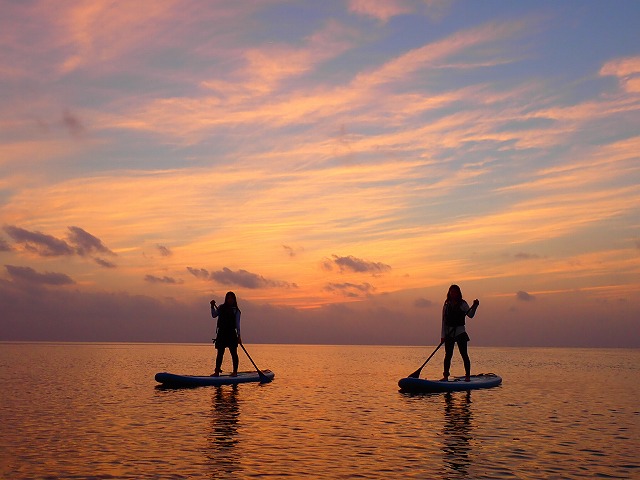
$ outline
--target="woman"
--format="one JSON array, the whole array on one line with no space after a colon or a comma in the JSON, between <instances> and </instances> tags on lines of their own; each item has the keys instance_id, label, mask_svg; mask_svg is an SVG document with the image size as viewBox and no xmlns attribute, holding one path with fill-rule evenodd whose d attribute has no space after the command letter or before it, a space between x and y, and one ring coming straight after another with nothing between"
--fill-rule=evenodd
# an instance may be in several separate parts
<instances>
[{"instance_id":1,"label":"woman","mask_svg":"<svg viewBox=\"0 0 640 480\"><path fill-rule=\"evenodd\" d=\"M473 318L480 302L476 299L470 308L467 303L462 297L461 291L459 285L451 285L448 291L447 297L443 307L441 340L445 345L444 369L442 381L447 381L450 374L450 367L456 342L463 360L465 369L465 381L470 381L470 376L471 364L467 350L467 343L470 339L465 329L465 317Z\"/></svg>"},{"instance_id":2,"label":"woman","mask_svg":"<svg viewBox=\"0 0 640 480\"><path fill-rule=\"evenodd\" d=\"M239 361L237 350L238 344L242 344L240 332L240 322L241 312L237 304L237 300L233 291L226 294L224 303L218 307L215 300L210 301L212 318L218 317L215 344L217 351L215 371L212 376L220 376L221 368L225 348L228 348L232 357L233 369L231 376L237 376Z\"/></svg>"}]
</instances>

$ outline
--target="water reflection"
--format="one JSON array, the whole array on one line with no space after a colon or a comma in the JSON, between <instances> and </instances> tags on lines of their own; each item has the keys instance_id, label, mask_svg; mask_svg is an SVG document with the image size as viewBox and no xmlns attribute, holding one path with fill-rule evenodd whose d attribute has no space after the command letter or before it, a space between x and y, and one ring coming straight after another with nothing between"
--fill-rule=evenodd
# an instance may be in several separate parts
<instances>
[{"instance_id":1,"label":"water reflection","mask_svg":"<svg viewBox=\"0 0 640 480\"><path fill-rule=\"evenodd\" d=\"M451 472L456 474L455 478L467 478L471 461L470 461L472 433L471 391L461 393L453 393L449 392L444 395L445 404L444 415L444 424L442 434L443 441L442 448L444 464L445 468Z\"/></svg>"},{"instance_id":2,"label":"water reflection","mask_svg":"<svg viewBox=\"0 0 640 480\"><path fill-rule=\"evenodd\" d=\"M211 427L207 439L208 448L206 455L210 469L210 478L231 478L240 470L239 454L235 448L238 443L237 437L240 412L238 397L238 385L227 387L216 387L212 396L211 419Z\"/></svg>"}]
</instances>

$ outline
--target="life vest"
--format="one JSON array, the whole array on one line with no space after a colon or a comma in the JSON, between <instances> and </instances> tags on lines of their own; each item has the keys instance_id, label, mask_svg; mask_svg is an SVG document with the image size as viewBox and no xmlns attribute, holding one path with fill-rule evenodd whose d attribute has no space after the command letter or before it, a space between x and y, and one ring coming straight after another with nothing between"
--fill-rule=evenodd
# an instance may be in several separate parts
<instances>
[{"instance_id":1,"label":"life vest","mask_svg":"<svg viewBox=\"0 0 640 480\"><path fill-rule=\"evenodd\" d=\"M465 326L466 312L461 309L461 304L455 305L447 303L445 305L445 324L450 327L454 327Z\"/></svg>"},{"instance_id":2,"label":"life vest","mask_svg":"<svg viewBox=\"0 0 640 480\"><path fill-rule=\"evenodd\" d=\"M224 304L219 307L218 313L218 317L217 326L219 334L231 333L235 333L236 323L236 309Z\"/></svg>"}]
</instances>

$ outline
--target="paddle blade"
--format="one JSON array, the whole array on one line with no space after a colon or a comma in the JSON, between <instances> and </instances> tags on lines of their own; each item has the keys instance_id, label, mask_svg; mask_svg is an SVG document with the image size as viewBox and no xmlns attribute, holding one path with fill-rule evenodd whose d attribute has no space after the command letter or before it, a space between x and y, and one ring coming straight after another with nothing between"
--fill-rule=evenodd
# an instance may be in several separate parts
<instances>
[{"instance_id":1,"label":"paddle blade","mask_svg":"<svg viewBox=\"0 0 640 480\"><path fill-rule=\"evenodd\" d=\"M422 368L421 368L412 373L413 374L408 375L408 378L419 378Z\"/></svg>"},{"instance_id":2,"label":"paddle blade","mask_svg":"<svg viewBox=\"0 0 640 480\"><path fill-rule=\"evenodd\" d=\"M253 365L259 375L260 381L260 383L267 383L271 382L271 379L264 374L257 366L251 357L242 343L239 343L239 344Z\"/></svg>"}]
</instances>

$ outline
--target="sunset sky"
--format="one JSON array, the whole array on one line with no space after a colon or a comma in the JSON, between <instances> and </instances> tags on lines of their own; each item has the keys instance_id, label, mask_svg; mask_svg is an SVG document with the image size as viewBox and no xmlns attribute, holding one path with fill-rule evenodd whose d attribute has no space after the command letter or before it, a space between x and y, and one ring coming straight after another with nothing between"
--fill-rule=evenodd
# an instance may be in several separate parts
<instances>
[{"instance_id":1,"label":"sunset sky","mask_svg":"<svg viewBox=\"0 0 640 480\"><path fill-rule=\"evenodd\" d=\"M472 345L640 347L640 1L437 1L433 0L257 1L116 1L0 0L0 340L208 342L215 330L208 303L214 297L220 304L229 289L238 294L245 343L316 343L438 345L440 334L440 312L449 284L458 283L466 300L480 299L477 317L467 322Z\"/></svg>"}]
</instances>

